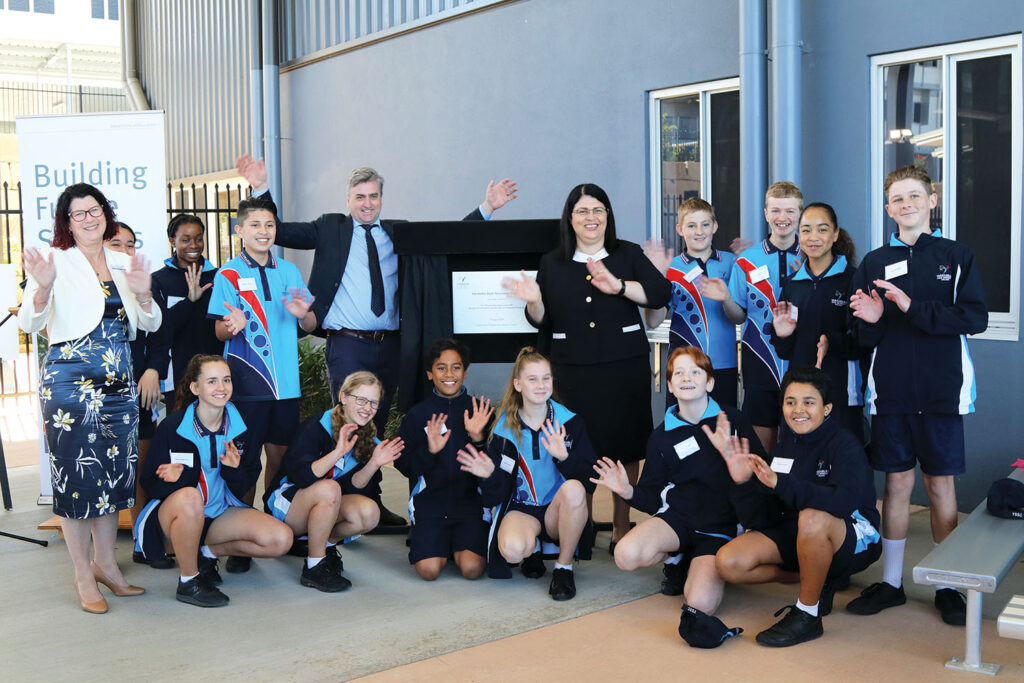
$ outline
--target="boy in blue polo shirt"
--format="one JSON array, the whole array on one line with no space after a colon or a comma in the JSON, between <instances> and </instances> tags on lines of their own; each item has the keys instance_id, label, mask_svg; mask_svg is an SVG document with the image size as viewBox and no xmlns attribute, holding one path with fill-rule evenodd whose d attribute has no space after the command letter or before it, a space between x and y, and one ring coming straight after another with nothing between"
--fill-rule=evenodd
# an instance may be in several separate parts
<instances>
[{"instance_id":1,"label":"boy in blue polo shirt","mask_svg":"<svg viewBox=\"0 0 1024 683\"><path fill-rule=\"evenodd\" d=\"M971 250L964 244L943 238L940 230L931 231L930 214L939 201L926 170L908 165L890 173L885 179L886 211L899 227L887 244L867 254L852 278L850 303L855 337L861 346L873 349L866 397L872 418L870 464L874 470L885 472L882 524L883 580L868 587L862 595L848 604L847 611L858 614L872 614L907 601L902 585L902 567L909 520L909 505L918 461L930 503L933 541L938 544L952 532L958 521L954 477L965 472L964 414L974 412L975 386L973 368L965 337L986 330L988 317L982 284ZM951 587L937 586L934 602L946 624L965 625L966 609L964 597Z\"/></svg>"},{"instance_id":2,"label":"boy in blue polo shirt","mask_svg":"<svg viewBox=\"0 0 1024 683\"><path fill-rule=\"evenodd\" d=\"M271 254L276 234L276 204L263 198L250 198L238 203L236 231L242 240L242 249L238 256L223 265L214 279L207 317L216 319L216 336L225 342L224 355L228 362L234 383L234 402L250 432L250 446L244 468L253 470L251 480L256 482L260 468L260 453L265 444L267 455L266 484L273 479L299 421L298 398L300 394L297 343L297 326L308 332L316 328L316 319L310 308L313 301L297 267L292 263ZM227 571L247 571L249 558L229 558ZM256 485L242 499L252 505Z\"/></svg>"},{"instance_id":3,"label":"boy in blue polo shirt","mask_svg":"<svg viewBox=\"0 0 1024 683\"><path fill-rule=\"evenodd\" d=\"M770 454L777 440L780 417L780 403L779 388L788 364L779 358L771 343L773 312L782 290L782 280L789 277L799 268L802 257L796 235L800 215L803 205L803 196L797 185L782 180L770 186L765 195L765 217L770 229L769 237L747 249L737 258L729 283L732 301L725 304L725 312L736 324L743 323L741 357L744 393L743 408L766 452Z\"/></svg>"}]
</instances>

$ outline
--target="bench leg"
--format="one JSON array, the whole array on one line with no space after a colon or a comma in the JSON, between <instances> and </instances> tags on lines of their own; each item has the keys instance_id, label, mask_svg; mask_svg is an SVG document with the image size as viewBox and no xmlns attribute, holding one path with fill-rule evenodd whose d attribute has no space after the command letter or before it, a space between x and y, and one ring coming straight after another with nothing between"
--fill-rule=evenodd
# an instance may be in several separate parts
<instances>
[{"instance_id":1,"label":"bench leg","mask_svg":"<svg viewBox=\"0 0 1024 683\"><path fill-rule=\"evenodd\" d=\"M981 662L981 657L982 595L980 591L969 589L967 593L966 627L965 642L965 655L963 659L956 657L951 658L946 664L946 668L991 675L996 675L1000 667L998 664L985 663Z\"/></svg>"}]
</instances>

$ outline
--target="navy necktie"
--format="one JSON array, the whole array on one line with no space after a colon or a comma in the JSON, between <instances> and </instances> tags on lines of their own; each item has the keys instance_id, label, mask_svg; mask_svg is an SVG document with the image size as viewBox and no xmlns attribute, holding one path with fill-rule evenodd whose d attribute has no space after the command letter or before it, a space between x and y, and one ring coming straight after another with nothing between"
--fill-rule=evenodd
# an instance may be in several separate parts
<instances>
[{"instance_id":1,"label":"navy necktie","mask_svg":"<svg viewBox=\"0 0 1024 683\"><path fill-rule=\"evenodd\" d=\"M371 286L371 310L375 316L381 316L385 310L385 300L384 285L377 247L371 233L373 225L359 224L365 231L365 235Z\"/></svg>"}]
</instances>

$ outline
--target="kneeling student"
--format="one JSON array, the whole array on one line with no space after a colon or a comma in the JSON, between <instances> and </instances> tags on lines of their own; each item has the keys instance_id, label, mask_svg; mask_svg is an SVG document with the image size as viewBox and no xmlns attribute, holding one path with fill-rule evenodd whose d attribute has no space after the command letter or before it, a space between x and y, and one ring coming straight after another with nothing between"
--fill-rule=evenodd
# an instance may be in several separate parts
<instances>
[{"instance_id":1,"label":"kneeling student","mask_svg":"<svg viewBox=\"0 0 1024 683\"><path fill-rule=\"evenodd\" d=\"M292 533L286 525L242 502L239 497L253 485L240 461L248 445L246 427L235 407L229 401L232 394L231 374L226 362L219 356L197 355L190 361L178 391L178 411L170 415L158 426L141 473L142 486L150 499L138 517L135 529L136 549L147 558L164 556L164 537L172 542L182 574L176 592L177 600L202 607L226 606L228 599L216 586L222 582L217 567L217 556L277 557L285 553L292 543ZM197 399L181 406L188 391Z\"/></svg>"},{"instance_id":2,"label":"kneeling student","mask_svg":"<svg viewBox=\"0 0 1024 683\"><path fill-rule=\"evenodd\" d=\"M480 478L482 499L485 505L496 506L488 547L488 573L493 578L511 578L510 564L520 563L523 576L538 578L546 572L541 551L534 551L545 542L558 543L558 555L549 589L552 598L559 601L572 599L576 593L573 569L574 555L588 560L593 535L584 532L588 525L587 480L596 458L581 418L551 399L554 384L550 364L543 355L528 347L520 351L514 364L512 375L498 410L498 417L485 453L468 443L457 455L462 469Z\"/></svg>"},{"instance_id":3,"label":"kneeling student","mask_svg":"<svg viewBox=\"0 0 1024 683\"><path fill-rule=\"evenodd\" d=\"M675 348L668 358L669 387L677 403L666 412L664 422L649 437L644 468L636 486L630 485L621 464L605 458L593 467L599 476L590 480L616 493L636 509L654 515L627 533L616 546L614 554L617 567L626 571L658 564L672 556L676 563L666 565L666 575L675 570L685 575L683 612L679 628L680 635L693 647L716 647L728 637L737 635L743 629L729 629L713 615L722 600L724 582L716 568L715 553L736 535L737 519L728 495L733 483L728 470L705 431L731 418L745 439L759 447L755 432L739 411L731 406L723 408L710 396L715 380L710 358L695 346Z\"/></svg>"},{"instance_id":4,"label":"kneeling student","mask_svg":"<svg viewBox=\"0 0 1024 683\"><path fill-rule=\"evenodd\" d=\"M301 584L325 592L340 592L351 586L351 582L341 574L344 565L335 544L372 530L379 523L380 511L376 497L382 475L380 469L400 456L403 446L400 437L382 442L377 438L373 418L379 408L383 388L379 379L368 371L358 371L346 377L339 392L339 403L332 409L302 422L287 452L281 467L264 498L267 511L290 527L296 535L308 534L308 553L300 577Z\"/></svg>"},{"instance_id":5,"label":"kneeling student","mask_svg":"<svg viewBox=\"0 0 1024 683\"><path fill-rule=\"evenodd\" d=\"M464 578L475 579L482 575L486 567L486 549L490 511L482 505L476 477L460 469L457 452L471 442L479 451L485 448L484 439L493 410L489 399L471 397L463 384L469 364L468 349L455 339L441 339L430 345L425 358L428 378L434 385L432 396L408 410L399 432L406 448L395 466L414 484L408 508L411 524L409 561L424 580L436 580L451 555Z\"/></svg>"},{"instance_id":6,"label":"kneeling student","mask_svg":"<svg viewBox=\"0 0 1024 683\"><path fill-rule=\"evenodd\" d=\"M881 554L879 523L873 479L863 448L855 436L829 417L833 406L825 400L830 391L828 375L819 369L796 367L788 371L782 381L783 418L791 431L772 453L771 464L749 451L749 445L735 436L725 440L718 430L714 440L736 485L730 493L742 523L749 530L723 547L716 556L720 574L730 583L761 583L799 580L800 590L797 602L780 610L790 610L779 622L755 637L760 645L785 648L823 635L821 617L831 612L835 586L874 563Z\"/></svg>"}]
</instances>

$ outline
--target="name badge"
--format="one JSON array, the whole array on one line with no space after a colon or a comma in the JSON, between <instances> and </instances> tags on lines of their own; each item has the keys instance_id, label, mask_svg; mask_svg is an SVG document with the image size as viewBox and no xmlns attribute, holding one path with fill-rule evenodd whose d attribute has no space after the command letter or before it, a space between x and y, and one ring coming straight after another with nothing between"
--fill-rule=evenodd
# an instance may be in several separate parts
<instances>
[{"instance_id":1,"label":"name badge","mask_svg":"<svg viewBox=\"0 0 1024 683\"><path fill-rule=\"evenodd\" d=\"M442 423L440 431L440 435L444 435L448 430L446 424ZM426 425L424 428L424 432L426 433L428 432L428 428Z\"/></svg>"},{"instance_id":2,"label":"name badge","mask_svg":"<svg viewBox=\"0 0 1024 683\"><path fill-rule=\"evenodd\" d=\"M772 460L770 468L777 473L786 474L790 472L794 462L793 458L787 458L777 457Z\"/></svg>"},{"instance_id":3,"label":"name badge","mask_svg":"<svg viewBox=\"0 0 1024 683\"><path fill-rule=\"evenodd\" d=\"M908 274L908 262L904 260L897 263L886 265L884 273L884 280L890 280Z\"/></svg>"},{"instance_id":4,"label":"name badge","mask_svg":"<svg viewBox=\"0 0 1024 683\"><path fill-rule=\"evenodd\" d=\"M515 466L515 460L507 456L503 455L502 456L500 464L500 468L508 473L512 473Z\"/></svg>"},{"instance_id":5,"label":"name badge","mask_svg":"<svg viewBox=\"0 0 1024 683\"><path fill-rule=\"evenodd\" d=\"M566 333L555 332L553 333L552 334L552 339L557 340L562 340L566 339Z\"/></svg>"},{"instance_id":6,"label":"name badge","mask_svg":"<svg viewBox=\"0 0 1024 683\"><path fill-rule=\"evenodd\" d=\"M641 330L640 324L639 323L631 325L622 327L622 332L627 333Z\"/></svg>"},{"instance_id":7,"label":"name badge","mask_svg":"<svg viewBox=\"0 0 1024 683\"><path fill-rule=\"evenodd\" d=\"M749 272L749 280L751 284L756 284L769 278L770 274L767 265L763 265Z\"/></svg>"},{"instance_id":8,"label":"name badge","mask_svg":"<svg viewBox=\"0 0 1024 683\"><path fill-rule=\"evenodd\" d=\"M171 464L180 464L187 467L193 467L193 453L189 452L170 452L170 460Z\"/></svg>"},{"instance_id":9,"label":"name badge","mask_svg":"<svg viewBox=\"0 0 1024 683\"><path fill-rule=\"evenodd\" d=\"M684 280L691 283L703 274L703 269L698 265L697 265L689 271L684 275Z\"/></svg>"},{"instance_id":10,"label":"name badge","mask_svg":"<svg viewBox=\"0 0 1024 683\"><path fill-rule=\"evenodd\" d=\"M789 317L792 322L797 322L798 318L798 307L790 303L790 310Z\"/></svg>"},{"instance_id":11,"label":"name badge","mask_svg":"<svg viewBox=\"0 0 1024 683\"><path fill-rule=\"evenodd\" d=\"M255 278L251 277L247 277L245 278L239 278L237 282L238 282L238 287L240 292L252 291L256 291L257 288Z\"/></svg>"},{"instance_id":12,"label":"name badge","mask_svg":"<svg viewBox=\"0 0 1024 683\"><path fill-rule=\"evenodd\" d=\"M699 450L700 448L695 438L691 436L687 439L679 443L675 444L674 449L679 459L683 459Z\"/></svg>"}]
</instances>

